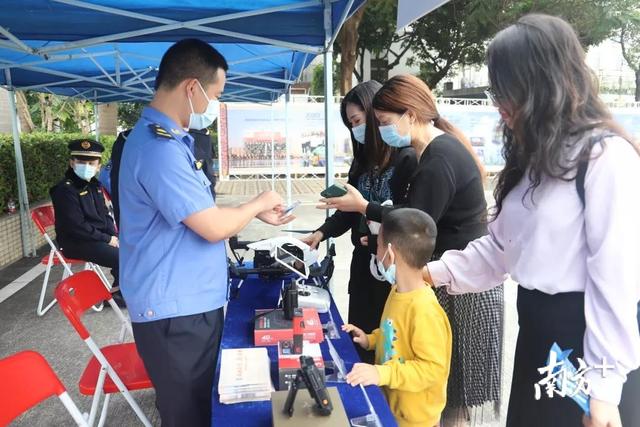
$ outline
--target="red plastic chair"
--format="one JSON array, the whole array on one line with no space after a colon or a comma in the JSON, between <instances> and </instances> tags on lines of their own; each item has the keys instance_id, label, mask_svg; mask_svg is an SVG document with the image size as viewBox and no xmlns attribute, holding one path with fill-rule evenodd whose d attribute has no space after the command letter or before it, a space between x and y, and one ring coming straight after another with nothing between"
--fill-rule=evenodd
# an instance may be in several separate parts
<instances>
[{"instance_id":1,"label":"red plastic chair","mask_svg":"<svg viewBox=\"0 0 640 427\"><path fill-rule=\"evenodd\" d=\"M55 291L55 296L63 312L79 335L87 345L93 354L79 381L80 392L85 395L93 395L93 399L89 419L89 425L93 425L97 412L98 405L103 393L106 393L98 426L102 426L105 420L110 394L120 392L145 426L152 427L150 423L129 391L154 388L145 369L134 343L119 343L99 348L82 322L81 318L89 308L104 301L108 302L118 316L124 327L132 334L131 326L118 306L113 300L110 293L103 285L99 276L94 271L86 270L75 274L60 282Z\"/></svg>"},{"instance_id":2,"label":"red plastic chair","mask_svg":"<svg viewBox=\"0 0 640 427\"><path fill-rule=\"evenodd\" d=\"M38 316L43 316L56 303L55 299L44 307L44 299L52 266L62 265L64 269L63 278L64 279L72 275L71 265L84 265L84 269L90 269L96 271L100 276L107 289L111 289L111 285L98 265L78 259L73 259L64 257L48 234L47 229L55 225L55 213L52 205L45 205L32 210L31 217L37 228L50 246L50 252L41 259L41 264L46 266L42 287L36 312ZM95 310L100 311L102 307L96 307Z\"/></svg>"},{"instance_id":3,"label":"red plastic chair","mask_svg":"<svg viewBox=\"0 0 640 427\"><path fill-rule=\"evenodd\" d=\"M34 351L23 351L0 360L0 403L0 426L8 425L14 419L39 403L53 396L57 396L78 425L88 427L86 420L68 394L64 386L43 356Z\"/></svg>"}]
</instances>

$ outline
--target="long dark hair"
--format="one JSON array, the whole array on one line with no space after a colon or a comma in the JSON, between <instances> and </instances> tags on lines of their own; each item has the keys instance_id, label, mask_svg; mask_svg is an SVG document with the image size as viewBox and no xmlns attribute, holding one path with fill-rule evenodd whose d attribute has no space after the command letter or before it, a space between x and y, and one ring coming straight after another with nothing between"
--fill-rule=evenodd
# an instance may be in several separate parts
<instances>
[{"instance_id":1,"label":"long dark hair","mask_svg":"<svg viewBox=\"0 0 640 427\"><path fill-rule=\"evenodd\" d=\"M435 127L459 140L465 147L473 158L483 179L485 174L484 166L478 157L469 140L463 132L440 115L437 109L435 98L426 83L412 75L397 75L387 81L374 97L373 104L374 109L402 114L408 111L414 114L418 122L424 124L433 121Z\"/></svg>"},{"instance_id":2,"label":"long dark hair","mask_svg":"<svg viewBox=\"0 0 640 427\"><path fill-rule=\"evenodd\" d=\"M544 176L566 180L574 180L577 163L588 156L591 150L591 142L585 136L594 130L607 130L632 141L613 119L608 109L598 96L598 88L596 76L585 62L585 53L573 28L560 18L537 14L531 14L523 17L516 23L498 33L489 46L487 56L490 84L497 104L511 115L511 129L503 122L503 153L506 163L498 178L494 194L496 202L496 216L501 210L506 197L527 172L531 183L525 195L534 193Z\"/></svg>"},{"instance_id":3,"label":"long dark hair","mask_svg":"<svg viewBox=\"0 0 640 427\"><path fill-rule=\"evenodd\" d=\"M382 141L376 122L372 104L373 99L375 95L382 86L380 83L374 80L370 80L359 84L351 89L345 96L341 102L340 111L343 122L346 127L350 129L352 127L346 112L347 104L350 103L356 105L364 111L366 119L365 144L361 144L357 142L351 133L352 144L354 159L354 165L353 172L355 176L376 171L381 172L388 166L392 150L389 146Z\"/></svg>"}]
</instances>

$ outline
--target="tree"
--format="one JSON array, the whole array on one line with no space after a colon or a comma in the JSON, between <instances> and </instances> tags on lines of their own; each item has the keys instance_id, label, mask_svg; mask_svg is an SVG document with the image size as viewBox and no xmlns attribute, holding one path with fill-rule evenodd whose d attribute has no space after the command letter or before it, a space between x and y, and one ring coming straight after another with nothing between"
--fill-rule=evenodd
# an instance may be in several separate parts
<instances>
[{"instance_id":1,"label":"tree","mask_svg":"<svg viewBox=\"0 0 640 427\"><path fill-rule=\"evenodd\" d=\"M19 120L21 124L22 128L22 132L29 133L35 131L35 126L33 121L31 115L27 99L24 91L15 91L16 100L16 104Z\"/></svg>"},{"instance_id":2,"label":"tree","mask_svg":"<svg viewBox=\"0 0 640 427\"><path fill-rule=\"evenodd\" d=\"M484 60L486 44L495 33L528 13L545 13L562 17L573 25L585 47L601 42L612 34L618 22L615 11L617 3L638 1L629 0L452 0L418 20L401 33L396 33L397 0L370 0L359 27L358 57L362 58L366 50L370 51L373 57L387 59L376 63L378 68L386 68L381 75L384 80L388 71L398 65L408 54L407 64L419 66L421 77L433 88L457 66L481 64ZM358 80L362 80L364 62L360 60L360 68L356 73Z\"/></svg>"},{"instance_id":3,"label":"tree","mask_svg":"<svg viewBox=\"0 0 640 427\"><path fill-rule=\"evenodd\" d=\"M53 120L52 103L51 99L52 95L42 93L38 93L38 100L40 112L41 120L41 128L47 132L53 132Z\"/></svg>"},{"instance_id":4,"label":"tree","mask_svg":"<svg viewBox=\"0 0 640 427\"><path fill-rule=\"evenodd\" d=\"M415 55L407 61L409 65L416 64L420 65L422 78L433 88L440 81L456 66L481 64L484 60L487 42L499 30L517 21L521 16L531 13L543 13L562 17L573 26L585 48L601 42L610 36L616 27L617 23L611 0L569 0L565 1L547 0L453 0L417 21L412 27L410 34L404 44L410 45Z\"/></svg>"},{"instance_id":5,"label":"tree","mask_svg":"<svg viewBox=\"0 0 640 427\"><path fill-rule=\"evenodd\" d=\"M344 95L352 88L352 76L354 72L358 56L357 53L359 34L358 30L368 3L365 3L346 21L340 31L336 40L336 46L339 50L341 59L340 66L340 94Z\"/></svg>"},{"instance_id":6,"label":"tree","mask_svg":"<svg viewBox=\"0 0 640 427\"><path fill-rule=\"evenodd\" d=\"M87 134L91 132L91 125L94 120L94 104L90 101L32 91L17 91L18 108L24 132L38 131L49 132L81 132ZM30 120L30 125L25 124Z\"/></svg>"},{"instance_id":7,"label":"tree","mask_svg":"<svg viewBox=\"0 0 640 427\"><path fill-rule=\"evenodd\" d=\"M636 7L629 8L621 17L619 34L617 39L621 46L623 56L628 65L635 72L635 101L640 103L640 8Z\"/></svg>"},{"instance_id":8,"label":"tree","mask_svg":"<svg viewBox=\"0 0 640 427\"><path fill-rule=\"evenodd\" d=\"M366 51L370 51L374 58L383 58L387 61L379 61L379 66L383 67L380 80L385 80L388 71L399 65L404 56L410 49L411 45L401 45L407 36L406 32L396 33L397 0L369 0L358 29L359 36L357 44L357 56L360 60L359 70L355 72L357 80L362 82L364 71L364 55Z\"/></svg>"},{"instance_id":9,"label":"tree","mask_svg":"<svg viewBox=\"0 0 640 427\"><path fill-rule=\"evenodd\" d=\"M429 85L432 89L458 65L467 65L483 63L486 47L486 41L498 30L499 20L495 18L500 15L501 2L497 1L475 0L454 0L447 3L415 22L411 27L403 44L411 49L413 56L407 60L407 65L418 65L420 69L420 77Z\"/></svg>"},{"instance_id":10,"label":"tree","mask_svg":"<svg viewBox=\"0 0 640 427\"><path fill-rule=\"evenodd\" d=\"M310 92L311 96L324 96L324 64L319 64L314 67L312 77ZM334 83L338 82L338 74L339 70L337 69L335 61L333 61L333 77ZM334 95L340 95L340 90L334 85Z\"/></svg>"},{"instance_id":11,"label":"tree","mask_svg":"<svg viewBox=\"0 0 640 427\"><path fill-rule=\"evenodd\" d=\"M144 104L140 102L119 102L118 105L118 124L124 128L129 129L133 127L140 117Z\"/></svg>"},{"instance_id":12,"label":"tree","mask_svg":"<svg viewBox=\"0 0 640 427\"><path fill-rule=\"evenodd\" d=\"M617 16L621 2L638 1L636 0L565 0L561 1L553 0L512 0L504 2L505 6L501 14L501 20L506 24L511 24L524 15L531 13L542 13L561 17L573 26L585 48L598 44L611 36L618 26Z\"/></svg>"}]
</instances>

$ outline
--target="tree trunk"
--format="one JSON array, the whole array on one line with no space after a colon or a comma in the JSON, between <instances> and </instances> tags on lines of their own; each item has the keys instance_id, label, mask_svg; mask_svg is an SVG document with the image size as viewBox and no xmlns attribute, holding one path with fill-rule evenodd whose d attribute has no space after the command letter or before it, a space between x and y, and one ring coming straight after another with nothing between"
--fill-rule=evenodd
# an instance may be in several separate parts
<instances>
[{"instance_id":1,"label":"tree trunk","mask_svg":"<svg viewBox=\"0 0 640 427\"><path fill-rule=\"evenodd\" d=\"M45 94L39 92L38 97L40 110L41 124L41 128L42 130L46 130L46 123L47 125L46 116L46 105Z\"/></svg>"},{"instance_id":2,"label":"tree trunk","mask_svg":"<svg viewBox=\"0 0 640 427\"><path fill-rule=\"evenodd\" d=\"M74 119L80 128L83 134L90 134L90 127L88 114L87 105L86 101L76 101L74 107L74 114L75 118Z\"/></svg>"},{"instance_id":3,"label":"tree trunk","mask_svg":"<svg viewBox=\"0 0 640 427\"><path fill-rule=\"evenodd\" d=\"M39 100L41 112L41 126L43 131L49 132L53 132L53 123L52 102L51 95L42 93L39 93Z\"/></svg>"},{"instance_id":4,"label":"tree trunk","mask_svg":"<svg viewBox=\"0 0 640 427\"><path fill-rule=\"evenodd\" d=\"M17 109L19 118L22 128L22 132L28 133L33 132L35 128L29 109L28 103L25 95L23 91L16 91Z\"/></svg>"},{"instance_id":5,"label":"tree trunk","mask_svg":"<svg viewBox=\"0 0 640 427\"><path fill-rule=\"evenodd\" d=\"M366 3L360 9L345 22L340 32L340 47L341 51L340 78L340 91L341 95L345 95L352 87L352 77L357 61L357 47L359 35L358 28L363 17Z\"/></svg>"},{"instance_id":6,"label":"tree trunk","mask_svg":"<svg viewBox=\"0 0 640 427\"><path fill-rule=\"evenodd\" d=\"M640 67L638 67L638 68L635 72L635 85L636 83L635 92L635 100L636 102L640 102Z\"/></svg>"},{"instance_id":7,"label":"tree trunk","mask_svg":"<svg viewBox=\"0 0 640 427\"><path fill-rule=\"evenodd\" d=\"M364 58L366 51L363 47L358 53L360 60L360 64L359 69L360 67L359 75L360 73L359 81L360 83L364 82L364 67L365 63L364 62Z\"/></svg>"}]
</instances>

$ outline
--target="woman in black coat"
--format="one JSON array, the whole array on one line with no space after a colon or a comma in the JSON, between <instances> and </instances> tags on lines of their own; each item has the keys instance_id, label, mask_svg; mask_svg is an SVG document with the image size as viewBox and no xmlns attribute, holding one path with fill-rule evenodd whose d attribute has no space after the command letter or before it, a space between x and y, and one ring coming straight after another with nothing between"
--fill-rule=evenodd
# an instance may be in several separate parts
<instances>
[{"instance_id":1,"label":"woman in black coat","mask_svg":"<svg viewBox=\"0 0 640 427\"><path fill-rule=\"evenodd\" d=\"M345 126L351 130L354 158L348 176L348 183L359 190L366 199L372 202L382 203L389 200L395 204L405 203L408 182L417 164L415 152L412 148L394 149L383 143L378 132L372 106L373 98L382 85L375 81L368 81L358 85L346 94L341 104L341 115ZM369 238L371 233L364 216L357 213L336 211L319 229L302 240L316 248L320 242L328 238L336 238L351 230L351 239L354 247L350 270L348 321L366 330L376 329L379 325L381 316L390 288L387 282L374 277L370 271L371 256L375 254L375 238ZM363 351L356 345L362 360L368 363L373 363L373 352Z\"/></svg>"}]
</instances>

